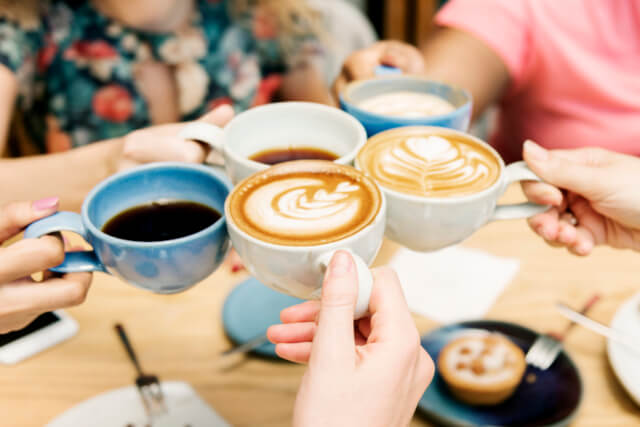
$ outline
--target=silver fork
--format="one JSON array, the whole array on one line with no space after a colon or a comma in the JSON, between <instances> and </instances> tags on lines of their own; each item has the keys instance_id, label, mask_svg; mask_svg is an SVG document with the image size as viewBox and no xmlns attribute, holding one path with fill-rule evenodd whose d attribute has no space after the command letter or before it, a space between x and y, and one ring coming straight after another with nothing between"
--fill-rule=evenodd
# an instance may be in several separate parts
<instances>
[{"instance_id":1,"label":"silver fork","mask_svg":"<svg viewBox=\"0 0 640 427\"><path fill-rule=\"evenodd\" d=\"M525 360L529 364L541 370L546 370L553 364L562 349L562 342L568 333L576 323L571 321L562 333L558 334L540 334L534 342L527 352ZM591 307L601 298L596 294L587 302L580 312L582 314L586 314Z\"/></svg>"},{"instance_id":2,"label":"silver fork","mask_svg":"<svg viewBox=\"0 0 640 427\"><path fill-rule=\"evenodd\" d=\"M135 383L141 397L146 413L152 420L155 418L167 413L167 408L165 404L164 395L162 391L158 377L151 374L144 374L142 370L136 355L130 342L122 324L116 324L115 329L130 359L134 365L138 375L136 378Z\"/></svg>"}]
</instances>

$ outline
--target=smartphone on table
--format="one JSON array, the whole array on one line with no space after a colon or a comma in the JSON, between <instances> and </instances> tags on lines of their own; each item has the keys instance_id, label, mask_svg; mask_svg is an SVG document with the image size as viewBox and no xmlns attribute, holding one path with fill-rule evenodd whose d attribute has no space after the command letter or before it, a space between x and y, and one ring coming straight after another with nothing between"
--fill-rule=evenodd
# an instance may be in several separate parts
<instances>
[{"instance_id":1,"label":"smartphone on table","mask_svg":"<svg viewBox=\"0 0 640 427\"><path fill-rule=\"evenodd\" d=\"M43 313L27 326L19 330L0 335L0 363L5 364L15 364L44 350L70 338L76 334L78 330L78 325L76 321L67 314L61 310Z\"/></svg>"}]
</instances>

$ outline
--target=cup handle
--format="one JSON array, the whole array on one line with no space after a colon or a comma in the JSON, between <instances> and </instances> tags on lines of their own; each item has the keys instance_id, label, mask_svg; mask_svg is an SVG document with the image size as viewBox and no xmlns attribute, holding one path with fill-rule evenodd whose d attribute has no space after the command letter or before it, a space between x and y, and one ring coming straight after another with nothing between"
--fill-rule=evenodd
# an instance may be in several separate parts
<instances>
[{"instance_id":1,"label":"cup handle","mask_svg":"<svg viewBox=\"0 0 640 427\"><path fill-rule=\"evenodd\" d=\"M51 233L65 230L77 233L87 240L87 234L79 214L71 212L59 212L50 216L34 222L27 227L24 233L24 238L36 238ZM59 265L49 270L60 273L84 272L97 271L106 272L105 268L96 255L95 251L91 250L90 251L72 252L65 253L64 261Z\"/></svg>"},{"instance_id":2,"label":"cup handle","mask_svg":"<svg viewBox=\"0 0 640 427\"><path fill-rule=\"evenodd\" d=\"M201 122L196 121L189 123L182 128L178 135L179 138L193 140L203 143L211 147L213 151L217 153L220 158L223 154L223 145L224 131L219 127L209 123ZM216 164L205 159L205 163L211 163Z\"/></svg>"},{"instance_id":3,"label":"cup handle","mask_svg":"<svg viewBox=\"0 0 640 427\"><path fill-rule=\"evenodd\" d=\"M375 68L374 72L376 76L397 75L398 75L402 74L402 70L399 68L391 66L385 65L379 65Z\"/></svg>"},{"instance_id":4,"label":"cup handle","mask_svg":"<svg viewBox=\"0 0 640 427\"><path fill-rule=\"evenodd\" d=\"M354 319L358 319L367 316L369 309L369 303L373 286L373 276L367 264L362 258L348 249L342 249L351 254L355 263L358 280L358 293L357 300L354 312ZM324 275L333 256L337 250L323 254L318 258L317 262ZM312 299L320 299L322 288L319 288L311 294Z\"/></svg>"},{"instance_id":5,"label":"cup handle","mask_svg":"<svg viewBox=\"0 0 640 427\"><path fill-rule=\"evenodd\" d=\"M542 205L530 202L516 204L500 205L497 206L490 220L490 221L512 219L527 218L549 210L550 205ZM543 180L530 170L524 161L521 161L510 164L505 168L506 180L505 187L512 183L519 181L527 181L527 180L543 182Z\"/></svg>"}]
</instances>

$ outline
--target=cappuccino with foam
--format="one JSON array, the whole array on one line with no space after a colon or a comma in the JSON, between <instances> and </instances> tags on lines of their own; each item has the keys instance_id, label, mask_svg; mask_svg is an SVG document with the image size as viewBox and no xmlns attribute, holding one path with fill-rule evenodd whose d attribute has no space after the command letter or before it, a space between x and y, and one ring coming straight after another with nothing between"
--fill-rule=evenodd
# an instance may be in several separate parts
<instances>
[{"instance_id":1,"label":"cappuccino with foam","mask_svg":"<svg viewBox=\"0 0 640 427\"><path fill-rule=\"evenodd\" d=\"M460 134L446 131L438 131L433 128L400 128L380 134L370 139L357 156L359 167L383 187L406 194L425 197L452 197L469 195L482 191L492 186L501 175L501 164L494 154L487 148Z\"/></svg>"},{"instance_id":2,"label":"cappuccino with foam","mask_svg":"<svg viewBox=\"0 0 640 427\"><path fill-rule=\"evenodd\" d=\"M415 251L428 251L437 250L462 241L488 222L495 220L525 218L545 211L548 207L529 203L506 205L497 205L497 201L511 183L528 180L541 180L522 162L517 162L505 167L503 161L491 146L470 134L440 127L417 126L392 129L371 137L356 157L356 166L380 185L386 204L387 220L385 233L387 237Z\"/></svg>"},{"instance_id":3,"label":"cappuccino with foam","mask_svg":"<svg viewBox=\"0 0 640 427\"><path fill-rule=\"evenodd\" d=\"M363 174L351 167L325 161L310 161L304 160L284 163L253 175L239 184L229 196L228 207L231 221L240 229L254 238L270 243L289 246L314 246L338 241L355 234L373 222L380 209L382 196L374 182Z\"/></svg>"},{"instance_id":4,"label":"cappuccino with foam","mask_svg":"<svg viewBox=\"0 0 640 427\"><path fill-rule=\"evenodd\" d=\"M395 91L372 96L365 99L358 103L357 106L362 109L372 113L388 116L408 118L416 118L449 114L457 108L452 104L439 96L428 93L405 91Z\"/></svg>"}]
</instances>

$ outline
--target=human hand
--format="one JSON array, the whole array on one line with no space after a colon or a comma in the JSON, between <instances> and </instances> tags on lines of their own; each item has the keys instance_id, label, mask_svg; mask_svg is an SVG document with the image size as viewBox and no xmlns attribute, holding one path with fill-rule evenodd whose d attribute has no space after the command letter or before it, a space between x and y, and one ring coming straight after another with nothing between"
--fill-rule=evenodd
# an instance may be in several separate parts
<instances>
[{"instance_id":1,"label":"human hand","mask_svg":"<svg viewBox=\"0 0 640 427\"><path fill-rule=\"evenodd\" d=\"M227 256L223 264L233 273L237 273L246 269L243 262L236 250L232 247Z\"/></svg>"},{"instance_id":2,"label":"human hand","mask_svg":"<svg viewBox=\"0 0 640 427\"><path fill-rule=\"evenodd\" d=\"M279 356L290 361L310 363L298 392L294 410L293 426L391 426L408 425L419 400L433 376L434 368L432 361L420 344L420 337L410 314L397 277L390 268L372 270L375 278L369 308L372 315L354 322L354 308L357 297L357 275L353 258L346 252L340 251L332 258L323 284L321 301L310 301L282 310L281 317L284 324L272 326L268 331L268 338L276 344L276 351Z\"/></svg>"},{"instance_id":3,"label":"human hand","mask_svg":"<svg viewBox=\"0 0 640 427\"><path fill-rule=\"evenodd\" d=\"M60 264L64 258L64 245L60 238L50 235L35 239L24 239L6 247L0 247L0 334L23 328L41 314L45 312L82 303L86 296L92 277L91 273L73 273L54 278L48 271L41 282L34 281L30 276L35 273L43 271ZM52 214L58 209L58 198L48 198L33 202L15 202L0 208L0 245L19 233L25 227L32 222Z\"/></svg>"},{"instance_id":4,"label":"human hand","mask_svg":"<svg viewBox=\"0 0 640 427\"><path fill-rule=\"evenodd\" d=\"M122 137L122 150L117 160L116 170L121 170L137 166L146 163L164 161L178 161L192 163L202 163L210 151L209 147L195 141L178 138L178 134L186 124L183 123L174 123L153 126L134 131ZM223 127L232 119L234 114L233 107L226 105L221 105L197 120Z\"/></svg>"},{"instance_id":5,"label":"human hand","mask_svg":"<svg viewBox=\"0 0 640 427\"><path fill-rule=\"evenodd\" d=\"M595 245L607 245L617 248L628 248L640 251L640 194L637 184L640 180L640 159L630 156L616 153L597 148L586 148L571 150L546 150L531 141L526 141L524 147L524 158L531 169L544 180L557 188L541 183L526 183L523 188L528 198L533 202L553 205L553 209L528 219L532 229L549 243L555 246L563 246L576 255L588 255Z\"/></svg>"},{"instance_id":6,"label":"human hand","mask_svg":"<svg viewBox=\"0 0 640 427\"><path fill-rule=\"evenodd\" d=\"M332 90L334 96L337 100L339 94L348 83L354 80L365 79L374 77L376 67L380 65L385 65L395 67L401 69L404 73L411 74L420 74L425 72L425 61L421 52L415 47L409 44L397 41L380 41L367 48L357 51L351 54L344 63L340 74L334 82Z\"/></svg>"}]
</instances>

